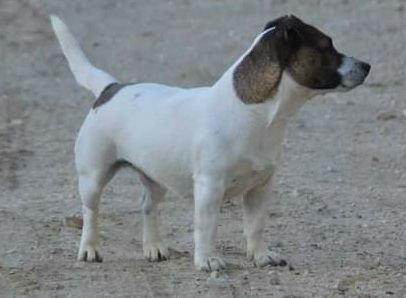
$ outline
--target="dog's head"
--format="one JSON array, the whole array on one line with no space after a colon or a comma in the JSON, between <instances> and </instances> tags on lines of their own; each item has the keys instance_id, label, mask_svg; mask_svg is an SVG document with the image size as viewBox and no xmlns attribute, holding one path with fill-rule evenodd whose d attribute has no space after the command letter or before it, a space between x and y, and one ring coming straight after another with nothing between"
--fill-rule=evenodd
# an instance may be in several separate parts
<instances>
[{"instance_id":1,"label":"dog's head","mask_svg":"<svg viewBox=\"0 0 406 298\"><path fill-rule=\"evenodd\" d=\"M314 27L305 23L295 16L284 16L268 23L250 50L236 67L234 71L234 86L239 97L246 103L261 103L273 97L277 90L284 71L299 85L315 91L314 94L335 91L347 91L363 83L370 70L369 64L340 53L335 49L331 38Z\"/></svg>"}]
</instances>

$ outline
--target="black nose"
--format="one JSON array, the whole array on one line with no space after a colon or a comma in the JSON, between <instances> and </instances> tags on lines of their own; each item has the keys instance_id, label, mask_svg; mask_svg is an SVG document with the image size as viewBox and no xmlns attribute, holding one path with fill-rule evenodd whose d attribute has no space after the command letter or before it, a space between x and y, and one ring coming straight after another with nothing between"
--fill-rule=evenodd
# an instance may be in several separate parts
<instances>
[{"instance_id":1,"label":"black nose","mask_svg":"<svg viewBox=\"0 0 406 298\"><path fill-rule=\"evenodd\" d=\"M369 75L368 74L371 68L371 65L367 63L363 62L361 62L360 65L361 69L365 72L365 75Z\"/></svg>"}]
</instances>

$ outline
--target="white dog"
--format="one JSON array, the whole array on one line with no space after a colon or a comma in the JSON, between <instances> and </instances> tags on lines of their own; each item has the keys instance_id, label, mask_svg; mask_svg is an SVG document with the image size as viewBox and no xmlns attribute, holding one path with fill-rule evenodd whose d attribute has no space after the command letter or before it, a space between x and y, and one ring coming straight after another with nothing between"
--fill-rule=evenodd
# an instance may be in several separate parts
<instances>
[{"instance_id":1,"label":"white dog","mask_svg":"<svg viewBox=\"0 0 406 298\"><path fill-rule=\"evenodd\" d=\"M52 16L52 25L71 69L78 83L91 91L98 98L82 126L77 138L75 148L75 158L79 181L79 190L83 205L84 223L78 258L85 261L102 261L96 249L98 241L98 214L99 198L104 187L122 165L131 165L138 173L145 192L142 201L144 222L143 241L144 256L153 261L162 260L168 258L168 247L159 234L159 205L168 189L181 196L193 195L195 200L194 221L194 262L197 269L209 271L224 269L225 264L213 251L220 207L224 198L243 196L244 233L247 243L247 255L257 266L272 265L282 265L286 263L269 250L262 237L262 233L272 179L280 154L285 127L288 121L306 101L318 94L334 91L347 91L363 83L370 69L370 65L337 52L328 36L294 16L285 16L270 22L256 38L251 46L212 86L188 89L150 83L122 84L115 78L90 64L73 36L63 22L57 16Z\"/></svg>"}]
</instances>

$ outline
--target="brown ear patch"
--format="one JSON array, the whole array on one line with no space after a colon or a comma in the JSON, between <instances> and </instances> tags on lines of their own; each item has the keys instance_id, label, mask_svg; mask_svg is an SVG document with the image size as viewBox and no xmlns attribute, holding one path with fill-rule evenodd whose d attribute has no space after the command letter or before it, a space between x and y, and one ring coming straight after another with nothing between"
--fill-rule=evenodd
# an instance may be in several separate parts
<instances>
[{"instance_id":1,"label":"brown ear patch","mask_svg":"<svg viewBox=\"0 0 406 298\"><path fill-rule=\"evenodd\" d=\"M94 109L104 104L114 97L114 95L118 93L121 89L129 85L131 85L134 83L123 83L125 84L114 82L116 83L112 83L105 87L93 105L93 109Z\"/></svg>"},{"instance_id":2,"label":"brown ear patch","mask_svg":"<svg viewBox=\"0 0 406 298\"><path fill-rule=\"evenodd\" d=\"M278 57L276 46L272 41L272 31L267 33L259 40L250 53L247 54L233 72L233 84L238 96L244 103L249 104L261 103L264 102L275 95L279 82L281 78L282 70Z\"/></svg>"}]
</instances>

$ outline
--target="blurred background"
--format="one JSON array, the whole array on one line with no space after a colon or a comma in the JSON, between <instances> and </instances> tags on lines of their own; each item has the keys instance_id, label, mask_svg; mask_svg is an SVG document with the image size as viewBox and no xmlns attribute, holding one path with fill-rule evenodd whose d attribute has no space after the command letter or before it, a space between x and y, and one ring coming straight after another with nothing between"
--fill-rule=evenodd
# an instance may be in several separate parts
<instances>
[{"instance_id":1,"label":"blurred background","mask_svg":"<svg viewBox=\"0 0 406 298\"><path fill-rule=\"evenodd\" d=\"M74 0L0 0L0 297L344 297L406 297L406 222L406 107L405 88L406 66L406 1L402 0L285 0L259 1L225 0L221 1L163 0L146 1ZM84 264L75 262L80 234L80 201L78 197L73 159L73 147L76 134L95 98L76 84L51 29L48 17L50 13L58 14L68 25L93 63L124 81L135 82L156 82L187 87L212 84L246 49L268 21L284 14L292 13L319 28L332 37L338 50L372 63L371 73L364 85L349 93L328 95L309 102L290 125L286 136L283 162L278 170L266 232L270 247L291 261L292 268L254 268L245 258L239 199L225 202L222 210L217 245L230 267L215 280L203 273L195 272L192 265L193 202L191 198L179 198L169 195L162 208L163 234L176 251L169 262L149 263L142 258L141 239L142 220L138 203L139 192L138 181L130 171L122 171L108 186L102 198L100 251L105 261L100 264Z\"/></svg>"}]
</instances>

